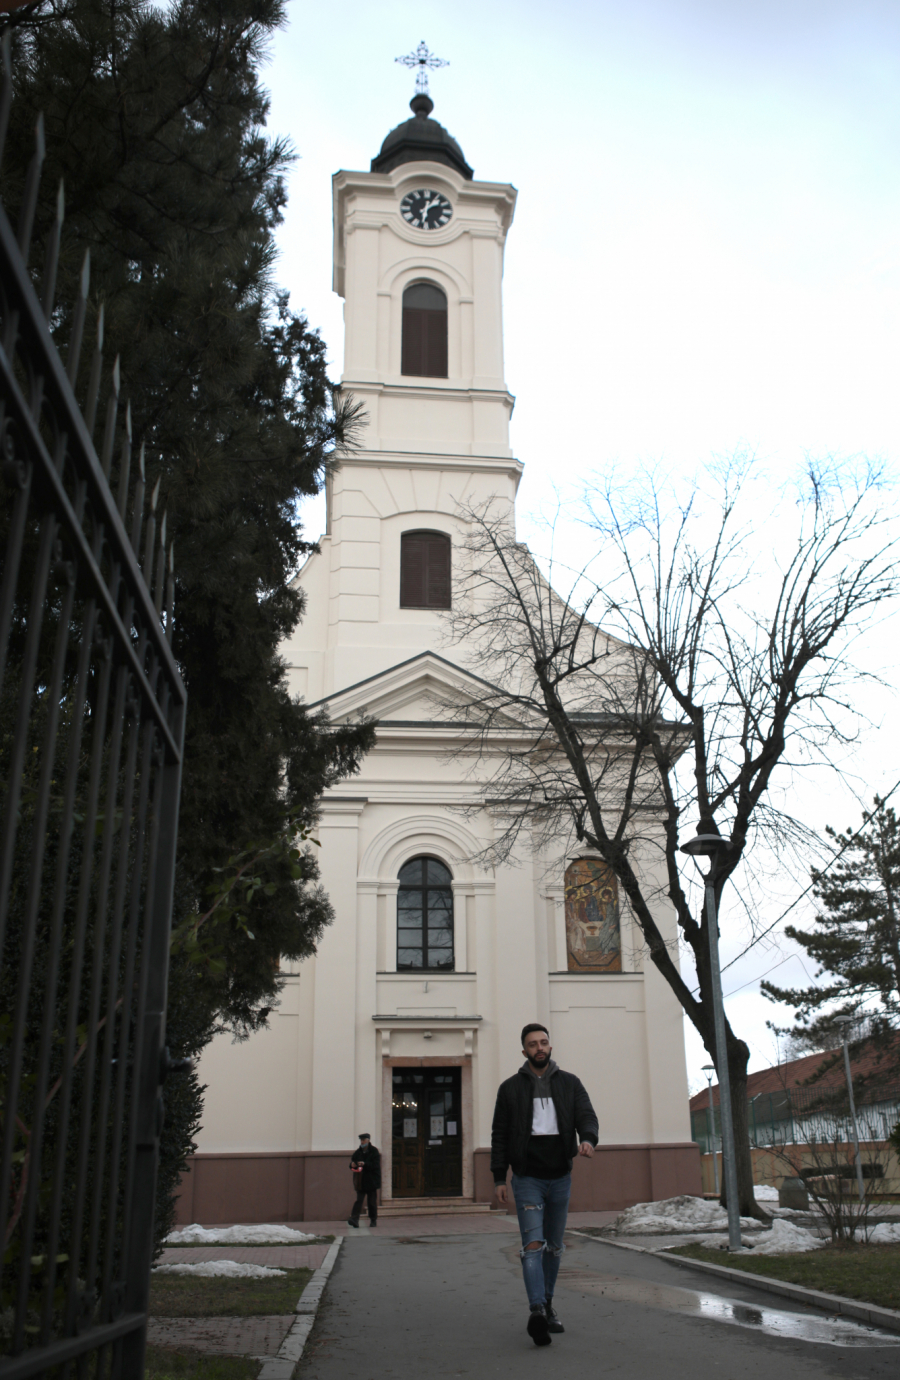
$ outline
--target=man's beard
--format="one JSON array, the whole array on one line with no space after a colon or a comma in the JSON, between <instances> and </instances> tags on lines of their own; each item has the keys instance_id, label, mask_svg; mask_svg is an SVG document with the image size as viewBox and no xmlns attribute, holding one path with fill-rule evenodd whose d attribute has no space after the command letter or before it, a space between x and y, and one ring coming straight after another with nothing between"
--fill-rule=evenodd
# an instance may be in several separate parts
<instances>
[{"instance_id":1,"label":"man's beard","mask_svg":"<svg viewBox=\"0 0 900 1380\"><path fill-rule=\"evenodd\" d=\"M540 1054L530 1057L529 1056L529 1061L533 1066L542 1068L547 1066L550 1060L550 1053L546 1054Z\"/></svg>"}]
</instances>

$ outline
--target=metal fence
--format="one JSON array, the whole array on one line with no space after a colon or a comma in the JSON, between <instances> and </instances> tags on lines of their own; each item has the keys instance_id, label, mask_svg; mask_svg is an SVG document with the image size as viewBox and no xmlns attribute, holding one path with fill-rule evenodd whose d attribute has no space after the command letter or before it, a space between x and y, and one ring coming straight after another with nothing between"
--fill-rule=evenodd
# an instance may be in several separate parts
<instances>
[{"instance_id":1,"label":"metal fence","mask_svg":"<svg viewBox=\"0 0 900 1380\"><path fill-rule=\"evenodd\" d=\"M157 489L146 499L142 456L132 465L129 412L120 408L118 364L104 365L101 312L83 410L73 392L86 325L89 269L86 257L77 303L54 317L55 281L64 210L62 191L38 286L27 266L43 155L41 121L15 233L0 204L0 551L0 1076L0 1219L4 1249L0 1270L0 1375L6 1380L39 1375L142 1376L161 1108L160 1086L169 1062L162 1043L186 694L171 649L174 584L164 518L157 518ZM8 50L0 109L0 155L11 103ZM47 324L64 317L70 322L64 364ZM102 414L99 456L92 440L98 411Z\"/></svg>"},{"instance_id":2,"label":"metal fence","mask_svg":"<svg viewBox=\"0 0 900 1380\"><path fill-rule=\"evenodd\" d=\"M751 1144L760 1148L793 1144L807 1145L852 1142L852 1134L846 1090L809 1087L760 1094L748 1100L748 1116ZM861 1140L875 1142L885 1141L900 1119L900 1086L871 1090L857 1097L857 1117ZM711 1112L706 1107L691 1112L691 1135L705 1153L722 1149L719 1109L716 1105Z\"/></svg>"}]
</instances>

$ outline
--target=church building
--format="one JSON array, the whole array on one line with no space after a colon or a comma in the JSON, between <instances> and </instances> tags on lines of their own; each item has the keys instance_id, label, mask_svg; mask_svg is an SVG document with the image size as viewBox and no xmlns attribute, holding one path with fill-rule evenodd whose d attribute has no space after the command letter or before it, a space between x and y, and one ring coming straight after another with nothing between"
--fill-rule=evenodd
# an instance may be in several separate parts
<instances>
[{"instance_id":1,"label":"church building","mask_svg":"<svg viewBox=\"0 0 900 1380\"><path fill-rule=\"evenodd\" d=\"M199 1075L208 1088L198 1151L183 1184L178 1220L206 1222L343 1220L353 1200L347 1162L361 1132L370 1133L383 1159L382 1212L413 1208L488 1210L494 1197L488 1150L496 1089L521 1063L520 1027L533 1020L548 1026L556 1061L582 1078L600 1118L599 1153L574 1165L572 1209L606 1209L700 1190L699 1149L691 1140L681 1009L642 949L640 936L603 865L584 851L549 859L525 851L487 871L474 863L498 826L488 805L478 808L478 784L439 703L478 696L483 682L469 667L465 645L448 645L446 626L466 526L459 506L490 501L513 514L522 467L509 448L509 423L514 404L504 373L502 299L504 253L517 195L509 184L476 180L458 144L432 116L432 100L422 91L410 103L414 115L389 133L368 172L340 171L333 177L334 290L344 298L346 333L342 387L366 408L360 448L345 458L328 485L326 533L298 577L308 599L304 618L283 648L293 692L339 721L365 714L377 720L377 741L358 776L337 785L323 800L317 854L336 916L313 959L289 967L282 998L266 1029L240 1045L220 1036L203 1056ZM663 912L658 923L676 948L675 916Z\"/></svg>"}]
</instances>

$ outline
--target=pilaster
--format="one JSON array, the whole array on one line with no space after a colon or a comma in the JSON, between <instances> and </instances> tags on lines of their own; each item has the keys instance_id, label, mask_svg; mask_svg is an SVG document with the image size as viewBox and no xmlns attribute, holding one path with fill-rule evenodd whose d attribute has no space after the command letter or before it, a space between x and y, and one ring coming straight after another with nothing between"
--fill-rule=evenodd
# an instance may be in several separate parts
<instances>
[{"instance_id":1,"label":"pilaster","mask_svg":"<svg viewBox=\"0 0 900 1380\"><path fill-rule=\"evenodd\" d=\"M366 798L324 799L319 829L321 876L335 911L335 923L326 929L317 952L316 975L315 1031L312 1054L313 1080L312 1150L334 1150L353 1145L356 1113L357 915L358 820L366 804Z\"/></svg>"}]
</instances>

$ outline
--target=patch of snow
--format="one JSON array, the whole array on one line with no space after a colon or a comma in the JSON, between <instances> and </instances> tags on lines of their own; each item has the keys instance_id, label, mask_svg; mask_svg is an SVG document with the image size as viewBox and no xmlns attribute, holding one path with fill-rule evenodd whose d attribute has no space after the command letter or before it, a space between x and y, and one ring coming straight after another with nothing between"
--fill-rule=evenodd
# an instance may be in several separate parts
<instances>
[{"instance_id":1,"label":"patch of snow","mask_svg":"<svg viewBox=\"0 0 900 1380\"><path fill-rule=\"evenodd\" d=\"M794 1223L779 1218L774 1220L771 1230L764 1232L753 1241L753 1254L769 1255L806 1252L823 1247L827 1243L824 1238Z\"/></svg>"},{"instance_id":2,"label":"patch of snow","mask_svg":"<svg viewBox=\"0 0 900 1380\"><path fill-rule=\"evenodd\" d=\"M195 1264L187 1263L166 1264L154 1267L153 1273L161 1275L184 1275L202 1277L265 1278L284 1275L286 1270L253 1264L223 1260L199 1262Z\"/></svg>"},{"instance_id":3,"label":"patch of snow","mask_svg":"<svg viewBox=\"0 0 900 1380\"><path fill-rule=\"evenodd\" d=\"M770 1185L756 1185L754 1188L754 1196L757 1202L764 1202L773 1201L777 1203L779 1194L778 1189Z\"/></svg>"},{"instance_id":4,"label":"patch of snow","mask_svg":"<svg viewBox=\"0 0 900 1380\"><path fill-rule=\"evenodd\" d=\"M662 1235L689 1234L728 1230L727 1214L717 1201L707 1200L689 1195L681 1195L674 1198L655 1202L638 1204L624 1211L613 1223L612 1230L618 1235ZM740 1220L742 1229L756 1231L763 1225L754 1218L743 1216Z\"/></svg>"},{"instance_id":5,"label":"patch of snow","mask_svg":"<svg viewBox=\"0 0 900 1380\"><path fill-rule=\"evenodd\" d=\"M801 1253L820 1248L826 1244L825 1240L814 1233L787 1221L776 1219L773 1223L771 1230L764 1231L754 1236L752 1243L743 1242L745 1249L755 1255L767 1255ZM712 1249L723 1247L722 1237L717 1234L698 1238L697 1244Z\"/></svg>"},{"instance_id":6,"label":"patch of snow","mask_svg":"<svg viewBox=\"0 0 900 1380\"><path fill-rule=\"evenodd\" d=\"M877 1244L895 1243L900 1242L900 1223L879 1223L869 1234L868 1240Z\"/></svg>"},{"instance_id":7,"label":"patch of snow","mask_svg":"<svg viewBox=\"0 0 900 1380\"><path fill-rule=\"evenodd\" d=\"M170 1234L164 1243L173 1247L188 1245L249 1245L265 1243L298 1244L310 1242L317 1238L313 1235L281 1225L267 1224L247 1224L223 1228L206 1229L195 1223L181 1230Z\"/></svg>"}]
</instances>

